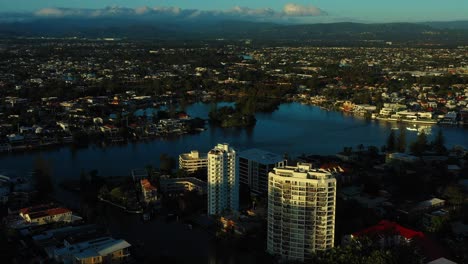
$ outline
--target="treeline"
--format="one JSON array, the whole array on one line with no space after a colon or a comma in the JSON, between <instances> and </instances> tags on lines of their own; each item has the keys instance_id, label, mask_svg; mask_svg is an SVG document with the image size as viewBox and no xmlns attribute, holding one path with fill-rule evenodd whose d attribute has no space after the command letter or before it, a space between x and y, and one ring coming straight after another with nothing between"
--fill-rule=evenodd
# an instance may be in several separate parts
<instances>
[{"instance_id":1,"label":"treeline","mask_svg":"<svg viewBox=\"0 0 468 264\"><path fill-rule=\"evenodd\" d=\"M399 263L416 264L425 263L425 259L418 247L412 243L403 243L387 249L381 249L379 243L375 243L368 239L364 238L357 241L353 241L348 245L334 248L323 251L316 252L311 260L306 262L307 263L338 264L388 264Z\"/></svg>"},{"instance_id":2,"label":"treeline","mask_svg":"<svg viewBox=\"0 0 468 264\"><path fill-rule=\"evenodd\" d=\"M255 125L256 121L255 116L251 113L247 114L242 112L238 107L234 107L226 106L218 109L215 105L209 113L209 118L212 123L219 126L224 127L246 127Z\"/></svg>"},{"instance_id":3,"label":"treeline","mask_svg":"<svg viewBox=\"0 0 468 264\"><path fill-rule=\"evenodd\" d=\"M439 155L443 155L447 153L447 150L445 146L445 139L442 130L439 130L436 136L433 141L429 142L426 133L422 132L417 136L416 140L409 144L409 149L411 153L417 156L420 156L426 152L432 151ZM387 139L387 143L382 150L389 152L399 152L403 153L407 151L407 146L406 133L404 129L401 129L398 137L392 129Z\"/></svg>"}]
</instances>

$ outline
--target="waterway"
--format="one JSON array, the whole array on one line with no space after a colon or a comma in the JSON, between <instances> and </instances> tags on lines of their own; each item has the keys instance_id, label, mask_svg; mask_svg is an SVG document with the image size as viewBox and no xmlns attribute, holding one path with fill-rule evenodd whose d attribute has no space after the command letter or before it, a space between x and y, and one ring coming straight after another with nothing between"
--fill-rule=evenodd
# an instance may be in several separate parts
<instances>
[{"instance_id":1,"label":"waterway","mask_svg":"<svg viewBox=\"0 0 468 264\"><path fill-rule=\"evenodd\" d=\"M91 146L77 150L66 146L60 148L31 152L6 154L0 157L0 174L12 176L25 176L32 170L35 160L39 157L49 160L53 169L54 180L59 182L65 179L77 179L82 171L97 169L102 176L129 176L131 169L142 168L150 164L158 168L160 155L164 153L177 158L180 153L196 150L206 152L218 143L226 142L232 145L235 149L240 150L251 148L259 148L280 154L288 153L291 157L306 154L334 155L346 146L350 146L356 149L359 144L379 146L384 145L391 129L405 129L407 137L407 143L413 141L417 135L419 128L412 125L403 126L391 123L372 121L346 115L339 112L325 111L318 107L296 103L282 104L274 113L260 113L256 114L257 122L254 128L223 128L207 126L207 130L197 134L192 134L132 143L122 145L98 146ZM424 131L431 133L429 140L436 134L439 128L443 130L448 148L458 144L468 149L468 129L457 127L442 127L434 126ZM211 104L196 103L186 108L189 115L207 119Z\"/></svg>"}]
</instances>

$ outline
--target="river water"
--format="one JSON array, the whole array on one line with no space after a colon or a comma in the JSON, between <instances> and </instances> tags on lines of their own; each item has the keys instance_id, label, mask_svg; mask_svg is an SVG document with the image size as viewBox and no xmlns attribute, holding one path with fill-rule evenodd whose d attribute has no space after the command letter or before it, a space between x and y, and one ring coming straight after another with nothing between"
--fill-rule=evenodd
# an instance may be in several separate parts
<instances>
[{"instance_id":1,"label":"river water","mask_svg":"<svg viewBox=\"0 0 468 264\"><path fill-rule=\"evenodd\" d=\"M260 113L256 115L257 121L256 126L248 129L242 128L220 128L207 126L207 130L197 134L177 136L121 145L112 145L104 147L92 146L81 149L73 149L66 147L32 152L7 154L0 157L0 174L23 176L32 170L35 159L40 156L51 162L55 181L59 182L64 179L77 179L81 172L97 169L100 176L125 176L130 174L131 169L142 168L149 164L158 167L160 154L165 153L177 158L180 153L196 150L206 152L218 143L228 143L238 150L242 150L250 148L259 148L280 154L287 153L291 156L297 156L303 153L310 154L333 155L342 150L345 146L350 146L356 149L359 144L380 146L384 145L392 127L397 130L397 124L365 120L335 112L326 111L314 106L304 105L297 103L289 103L280 105L278 110L271 113ZM443 130L448 148L457 145L468 147L468 129L456 127L442 127L434 126L425 130L432 133L428 139L432 139L439 129ZM189 115L207 119L211 104L196 103L186 108ZM417 134L417 127L410 126L398 128L406 130L407 142L413 141Z\"/></svg>"}]
</instances>

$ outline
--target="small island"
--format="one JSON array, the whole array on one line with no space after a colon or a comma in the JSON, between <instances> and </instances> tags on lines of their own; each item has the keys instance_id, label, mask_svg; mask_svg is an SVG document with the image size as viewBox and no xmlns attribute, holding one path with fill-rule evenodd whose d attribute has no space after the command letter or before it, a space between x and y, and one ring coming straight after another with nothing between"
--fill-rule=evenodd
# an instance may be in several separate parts
<instances>
[{"instance_id":1,"label":"small island","mask_svg":"<svg viewBox=\"0 0 468 264\"><path fill-rule=\"evenodd\" d=\"M210 122L214 124L225 128L228 127L249 127L255 125L256 121L254 114L248 113L244 113L237 108L226 106L219 108L219 109L215 107L210 111L209 116Z\"/></svg>"}]
</instances>

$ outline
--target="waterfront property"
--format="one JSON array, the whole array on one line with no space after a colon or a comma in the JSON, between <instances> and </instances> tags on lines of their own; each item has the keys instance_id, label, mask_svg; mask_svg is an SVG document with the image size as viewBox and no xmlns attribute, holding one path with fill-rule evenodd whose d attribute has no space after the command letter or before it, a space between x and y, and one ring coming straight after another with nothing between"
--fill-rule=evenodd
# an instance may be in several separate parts
<instances>
[{"instance_id":1,"label":"waterfront property","mask_svg":"<svg viewBox=\"0 0 468 264\"><path fill-rule=\"evenodd\" d=\"M71 210L63 207L59 207L53 204L43 204L21 209L20 208L18 217L14 217L13 214L8 224L13 228L24 228L30 226L35 226L44 225L52 223L61 222L70 223L74 221L80 220L81 218L73 215Z\"/></svg>"},{"instance_id":2,"label":"waterfront property","mask_svg":"<svg viewBox=\"0 0 468 264\"><path fill-rule=\"evenodd\" d=\"M365 237L371 240L373 244L378 245L382 250L394 248L396 246L412 244L414 248L419 248L421 256L422 254L427 261L430 261L438 259L444 256L444 252L437 243L427 236L423 232L410 229L399 224L398 223L386 220L382 220L377 224L356 232L350 235L343 237L343 244L349 244L352 240Z\"/></svg>"},{"instance_id":3,"label":"waterfront property","mask_svg":"<svg viewBox=\"0 0 468 264\"><path fill-rule=\"evenodd\" d=\"M258 149L249 149L239 153L239 177L240 183L249 186L251 192L255 194L264 194L268 192L268 173L276 167L283 167L287 165L287 161L280 155Z\"/></svg>"},{"instance_id":4,"label":"waterfront property","mask_svg":"<svg viewBox=\"0 0 468 264\"><path fill-rule=\"evenodd\" d=\"M336 196L336 180L332 174L324 170L312 169L312 164L298 163L296 167L288 166L281 168L274 168L273 172L269 172L268 206L267 252L278 255L284 260L293 261L304 261L311 258L316 250L324 250L334 247Z\"/></svg>"},{"instance_id":5,"label":"waterfront property","mask_svg":"<svg viewBox=\"0 0 468 264\"><path fill-rule=\"evenodd\" d=\"M225 129L208 126L208 130L202 133L185 135L181 137L168 138L164 140L159 139L143 142L137 142L126 145L108 145L103 148L96 146L71 149L67 147L56 149L49 149L36 152L4 154L0 159L0 166L5 175L9 172L18 175L25 175L34 169L34 160L40 156L51 161L55 174L70 179L79 179L81 171L99 168L99 175L115 175L122 176L132 169L151 164L155 167L159 167L159 156L164 153L176 158L182 153L187 152L187 148L197 149L201 152L206 152L217 142L227 142L240 151L252 148L257 148L281 154L286 153L291 157L299 156L304 153L327 155L333 155L342 150L344 146L354 146L361 144L368 146L382 146L387 139L392 127L404 129L404 124L399 125L383 122L374 122L343 115L337 112L328 112L318 107L296 103L281 104L278 110L270 114L257 114L257 123L255 128L242 130L233 128ZM458 144L467 149L466 129L458 127L442 127L448 149ZM206 119L210 108L209 104L197 103L188 107L187 112L192 116L200 116ZM407 143L416 140L417 131L407 131ZM135 173L135 180L149 175L143 170ZM432 140L434 134L428 136L428 140Z\"/></svg>"},{"instance_id":6,"label":"waterfront property","mask_svg":"<svg viewBox=\"0 0 468 264\"><path fill-rule=\"evenodd\" d=\"M200 169L206 168L208 163L207 154L203 153L199 153L197 150L193 150L189 153L184 153L179 155L179 168L182 169L186 170L188 173L192 173Z\"/></svg>"},{"instance_id":7,"label":"waterfront property","mask_svg":"<svg viewBox=\"0 0 468 264\"><path fill-rule=\"evenodd\" d=\"M227 144L219 144L213 149L208 152L208 215L220 215L226 212L233 211L238 211L239 207L239 184L236 151Z\"/></svg>"}]
</instances>

